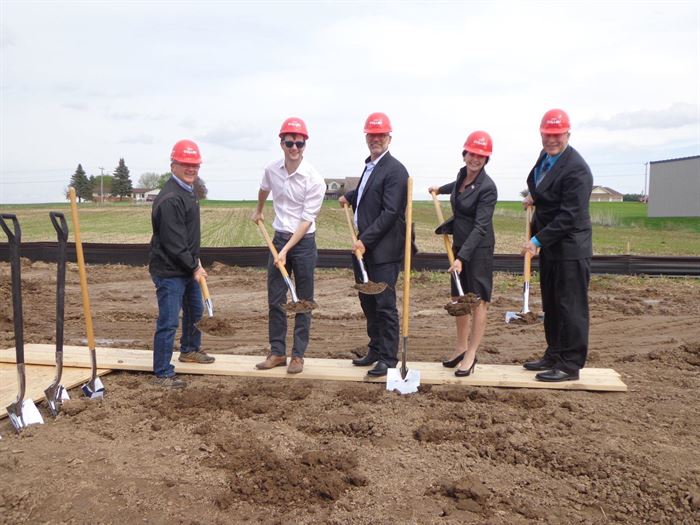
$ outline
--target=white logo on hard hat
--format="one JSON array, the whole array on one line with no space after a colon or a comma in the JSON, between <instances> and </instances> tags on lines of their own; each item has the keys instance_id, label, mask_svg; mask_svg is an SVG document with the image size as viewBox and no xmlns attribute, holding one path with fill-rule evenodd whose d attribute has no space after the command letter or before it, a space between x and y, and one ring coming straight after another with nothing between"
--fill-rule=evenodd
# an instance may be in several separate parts
<instances>
[{"instance_id":1,"label":"white logo on hard hat","mask_svg":"<svg viewBox=\"0 0 700 525\"><path fill-rule=\"evenodd\" d=\"M196 155L197 153L198 152L194 149L190 147L186 147L183 151L184 154L191 155Z\"/></svg>"},{"instance_id":2,"label":"white logo on hard hat","mask_svg":"<svg viewBox=\"0 0 700 525\"><path fill-rule=\"evenodd\" d=\"M479 138L475 140L474 143L475 144L482 146L486 146L487 144L486 140L483 138Z\"/></svg>"},{"instance_id":3,"label":"white logo on hard hat","mask_svg":"<svg viewBox=\"0 0 700 525\"><path fill-rule=\"evenodd\" d=\"M557 125L561 124L561 120L558 118L551 118L545 122L547 123L545 124L552 124Z\"/></svg>"},{"instance_id":4,"label":"white logo on hard hat","mask_svg":"<svg viewBox=\"0 0 700 525\"><path fill-rule=\"evenodd\" d=\"M369 126L380 126L383 124L383 120L381 119L377 119L375 120L371 120L369 124L371 125Z\"/></svg>"},{"instance_id":5,"label":"white logo on hard hat","mask_svg":"<svg viewBox=\"0 0 700 525\"><path fill-rule=\"evenodd\" d=\"M301 127L301 124L297 121L291 121L287 124L290 126L295 127Z\"/></svg>"}]
</instances>

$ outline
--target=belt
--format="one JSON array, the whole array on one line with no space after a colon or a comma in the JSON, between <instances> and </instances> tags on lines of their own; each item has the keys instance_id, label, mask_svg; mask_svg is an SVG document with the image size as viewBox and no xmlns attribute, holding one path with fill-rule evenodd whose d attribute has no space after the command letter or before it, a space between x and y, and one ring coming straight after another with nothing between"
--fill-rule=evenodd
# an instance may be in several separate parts
<instances>
[{"instance_id":1,"label":"belt","mask_svg":"<svg viewBox=\"0 0 700 525\"><path fill-rule=\"evenodd\" d=\"M287 232L285 232L275 231L275 236L277 236L284 240L289 240L293 235L293 233ZM313 233L308 233L303 236L303 238L308 238L313 237L315 236L315 232L311 232Z\"/></svg>"}]
</instances>

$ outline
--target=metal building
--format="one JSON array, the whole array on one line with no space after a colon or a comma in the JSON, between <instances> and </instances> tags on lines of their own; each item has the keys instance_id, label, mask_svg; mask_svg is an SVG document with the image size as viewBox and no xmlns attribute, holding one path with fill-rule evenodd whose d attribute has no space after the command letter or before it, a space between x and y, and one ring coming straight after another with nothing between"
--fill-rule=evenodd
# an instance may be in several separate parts
<instances>
[{"instance_id":1,"label":"metal building","mask_svg":"<svg viewBox=\"0 0 700 525\"><path fill-rule=\"evenodd\" d=\"M696 156L656 161L650 162L649 183L649 197L647 211L648 217L700 217L700 155Z\"/></svg>"}]
</instances>

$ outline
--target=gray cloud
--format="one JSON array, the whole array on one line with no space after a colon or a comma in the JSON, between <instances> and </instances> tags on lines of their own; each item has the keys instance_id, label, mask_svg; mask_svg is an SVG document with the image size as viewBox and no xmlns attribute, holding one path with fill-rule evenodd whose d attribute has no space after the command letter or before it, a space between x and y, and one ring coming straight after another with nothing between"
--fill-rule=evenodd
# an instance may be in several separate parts
<instances>
[{"instance_id":1,"label":"gray cloud","mask_svg":"<svg viewBox=\"0 0 700 525\"><path fill-rule=\"evenodd\" d=\"M618 113L607 118L590 119L581 123L583 126L604 128L610 130L622 130L646 128L655 129L670 129L698 123L700 119L700 107L691 104L675 102L668 109L658 110L642 110Z\"/></svg>"},{"instance_id":2,"label":"gray cloud","mask_svg":"<svg viewBox=\"0 0 700 525\"><path fill-rule=\"evenodd\" d=\"M63 102L62 107L69 109L81 111L85 111L88 107L85 103L79 102Z\"/></svg>"},{"instance_id":3,"label":"gray cloud","mask_svg":"<svg viewBox=\"0 0 700 525\"><path fill-rule=\"evenodd\" d=\"M127 144L144 144L148 145L153 144L157 141L151 136L149 135L136 135L131 137L127 137L121 140L120 143Z\"/></svg>"}]
</instances>

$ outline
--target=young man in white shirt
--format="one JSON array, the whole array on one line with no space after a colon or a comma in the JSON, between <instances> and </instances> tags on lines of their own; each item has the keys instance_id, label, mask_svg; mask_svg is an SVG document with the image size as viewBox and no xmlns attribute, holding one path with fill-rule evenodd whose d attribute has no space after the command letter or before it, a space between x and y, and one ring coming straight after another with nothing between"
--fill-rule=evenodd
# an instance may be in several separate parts
<instances>
[{"instance_id":1,"label":"young man in white shirt","mask_svg":"<svg viewBox=\"0 0 700 525\"><path fill-rule=\"evenodd\" d=\"M315 237L316 225L315 221L323 202L326 188L325 181L303 155L309 135L304 121L293 116L283 122L279 135L284 158L271 163L266 167L260 186L257 206L252 216L253 221L263 220L263 210L266 199L272 193L275 218L272 224L275 231L273 243L278 252L278 258L269 257L267 278L268 284L269 330L270 353L264 361L255 366L261 370L287 365L286 350L287 316L283 305L286 301L287 286L278 268L283 265L294 278L296 290L299 300L314 301L314 274L317 258L317 251ZM303 371L303 357L308 345L311 320L311 312L303 312L295 315L293 347L287 373L299 373Z\"/></svg>"}]
</instances>

